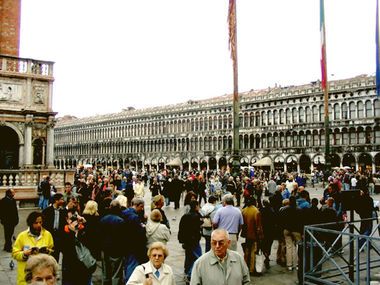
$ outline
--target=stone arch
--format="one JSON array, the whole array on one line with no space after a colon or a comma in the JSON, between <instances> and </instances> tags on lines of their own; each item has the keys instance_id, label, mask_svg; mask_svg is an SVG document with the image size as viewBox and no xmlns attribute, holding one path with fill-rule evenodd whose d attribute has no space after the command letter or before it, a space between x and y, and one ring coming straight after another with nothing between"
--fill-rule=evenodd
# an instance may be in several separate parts
<instances>
[{"instance_id":1,"label":"stone arch","mask_svg":"<svg viewBox=\"0 0 380 285\"><path fill-rule=\"evenodd\" d=\"M297 170L298 161L296 156L294 155L290 155L286 157L285 162L287 166L287 172L296 172Z\"/></svg>"},{"instance_id":2,"label":"stone arch","mask_svg":"<svg viewBox=\"0 0 380 285\"><path fill-rule=\"evenodd\" d=\"M369 173L372 173L372 160L373 160L371 155L367 153L361 153L358 157L358 159L359 171L363 173L364 172L369 171Z\"/></svg>"},{"instance_id":3,"label":"stone arch","mask_svg":"<svg viewBox=\"0 0 380 285\"><path fill-rule=\"evenodd\" d=\"M300 167L300 171L307 174L311 173L311 160L309 156L304 154L303 153L300 157L299 161Z\"/></svg>"},{"instance_id":4,"label":"stone arch","mask_svg":"<svg viewBox=\"0 0 380 285\"><path fill-rule=\"evenodd\" d=\"M34 139L32 143L33 149L33 165L43 165L44 163L43 158L44 160L43 153L44 146L44 142L43 138L39 138L41 137Z\"/></svg>"},{"instance_id":5,"label":"stone arch","mask_svg":"<svg viewBox=\"0 0 380 285\"><path fill-rule=\"evenodd\" d=\"M243 167L248 167L249 165L249 159L246 157L241 157L240 161L240 165Z\"/></svg>"},{"instance_id":6,"label":"stone arch","mask_svg":"<svg viewBox=\"0 0 380 285\"><path fill-rule=\"evenodd\" d=\"M217 162L215 157L210 157L208 162L209 164L209 169L214 170L218 169L217 168Z\"/></svg>"},{"instance_id":7,"label":"stone arch","mask_svg":"<svg viewBox=\"0 0 380 285\"><path fill-rule=\"evenodd\" d=\"M19 162L19 155L20 141L17 132L12 126L11 128L9 123L4 125L0 126L0 133L2 137L7 139L0 140L0 169L16 169L20 167Z\"/></svg>"},{"instance_id":8,"label":"stone arch","mask_svg":"<svg viewBox=\"0 0 380 285\"><path fill-rule=\"evenodd\" d=\"M356 159L354 155L350 153L345 153L347 154L344 154L342 162L344 168L345 167L347 166L355 170L356 168L355 163L356 165Z\"/></svg>"},{"instance_id":9,"label":"stone arch","mask_svg":"<svg viewBox=\"0 0 380 285\"><path fill-rule=\"evenodd\" d=\"M6 126L12 129L16 132L17 136L18 136L19 144L22 145L24 144L24 139L23 135L19 129L15 125L11 123L6 122L2 125L5 126Z\"/></svg>"},{"instance_id":10,"label":"stone arch","mask_svg":"<svg viewBox=\"0 0 380 285\"><path fill-rule=\"evenodd\" d=\"M284 170L284 158L281 156L276 156L273 161L274 161L274 166L275 170L283 172Z\"/></svg>"}]
</instances>

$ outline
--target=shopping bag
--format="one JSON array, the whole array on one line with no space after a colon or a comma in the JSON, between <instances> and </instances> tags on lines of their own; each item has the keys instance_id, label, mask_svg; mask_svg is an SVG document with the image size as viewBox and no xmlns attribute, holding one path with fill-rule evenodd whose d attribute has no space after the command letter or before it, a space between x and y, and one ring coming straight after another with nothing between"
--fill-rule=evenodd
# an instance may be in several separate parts
<instances>
[{"instance_id":1,"label":"shopping bag","mask_svg":"<svg viewBox=\"0 0 380 285\"><path fill-rule=\"evenodd\" d=\"M264 270L264 260L265 258L261 250L260 250L256 252L255 259L255 269L257 273L262 273Z\"/></svg>"}]
</instances>

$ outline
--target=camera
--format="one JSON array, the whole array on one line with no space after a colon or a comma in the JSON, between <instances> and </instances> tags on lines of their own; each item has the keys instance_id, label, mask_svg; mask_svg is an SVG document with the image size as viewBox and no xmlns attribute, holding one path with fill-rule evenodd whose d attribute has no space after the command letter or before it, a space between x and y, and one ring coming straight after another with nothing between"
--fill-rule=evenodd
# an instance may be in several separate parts
<instances>
[{"instance_id":1,"label":"camera","mask_svg":"<svg viewBox=\"0 0 380 285\"><path fill-rule=\"evenodd\" d=\"M72 222L79 220L78 219L78 215L77 214L73 214L70 219Z\"/></svg>"}]
</instances>

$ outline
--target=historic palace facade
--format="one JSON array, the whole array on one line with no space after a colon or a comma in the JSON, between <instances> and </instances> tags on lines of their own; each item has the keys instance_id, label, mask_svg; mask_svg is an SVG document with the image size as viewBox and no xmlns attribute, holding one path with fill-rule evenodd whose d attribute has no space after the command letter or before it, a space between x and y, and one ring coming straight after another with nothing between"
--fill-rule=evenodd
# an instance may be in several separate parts
<instances>
[{"instance_id":1,"label":"historic palace facade","mask_svg":"<svg viewBox=\"0 0 380 285\"><path fill-rule=\"evenodd\" d=\"M69 117L59 118L55 128L55 158L54 163L57 168L64 169L71 168L81 164L90 164L105 167L133 167L137 169L163 168L177 160L183 169L213 169L218 170L230 164L232 159L231 155L233 127L232 110L232 94L220 97L165 106L138 110L130 108L117 113L80 119ZM322 169L325 163L324 154L325 139L324 118L324 98L319 82L312 82L307 85L270 88L263 90L240 93L240 153L242 166L248 166L265 157L269 157L275 169L310 173L314 169ZM349 166L359 170L380 171L380 98L376 96L375 80L373 76L362 75L354 78L329 82L329 104L331 159L333 167Z\"/></svg>"}]
</instances>

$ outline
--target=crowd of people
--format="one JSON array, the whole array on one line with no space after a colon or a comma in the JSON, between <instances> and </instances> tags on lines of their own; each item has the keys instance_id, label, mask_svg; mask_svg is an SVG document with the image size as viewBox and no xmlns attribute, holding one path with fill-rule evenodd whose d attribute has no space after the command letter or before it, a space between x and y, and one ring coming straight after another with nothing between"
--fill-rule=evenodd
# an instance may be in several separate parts
<instances>
[{"instance_id":1,"label":"crowd of people","mask_svg":"<svg viewBox=\"0 0 380 285\"><path fill-rule=\"evenodd\" d=\"M297 243L303 238L304 225L344 221L346 217L341 196L342 191L357 189L361 192L355 208L361 219L371 218L374 212L374 203L371 197L378 182L376 177L361 174L345 169L337 169L327 179L326 186L319 199L311 198L306 188L307 176L294 173L274 173L245 171L235 178L227 172L221 172L163 170L159 172L136 172L132 170L108 170L107 174L84 167L78 169L74 184L67 182L63 193L57 192L49 177L45 177L38 186L40 211L33 211L27 218L27 229L19 234L12 248L12 236L19 221L13 190L9 188L1 202L0 218L4 227L5 239L4 250L11 252L17 263L18 274L17 284L22 285L39 278L56 282L58 263L62 260L62 285L92 285L92 276L97 267L84 261L78 253L78 245L87 248L91 257L101 265L103 284L175 284L172 268L164 262L169 253L166 245L171 236L170 222L165 213L165 207L173 202L175 211L183 206L177 237L184 250L185 259L183 269L185 281L190 284L248 284L251 276L262 276L262 271L256 268L255 256L259 250L263 252L265 267L270 268L270 258L274 241L278 242L276 262L291 271L298 269ZM327 247L334 246L336 251L341 251L335 236L326 234L320 238ZM372 221L363 221L360 228L360 234L369 235L372 230ZM146 190L151 192L150 213L145 213ZM244 239L242 257L237 251L239 237ZM46 263L49 270L43 273L36 259ZM200 244L202 238L206 239L204 254ZM341 223L336 223L336 230L340 230Z\"/></svg>"}]
</instances>

